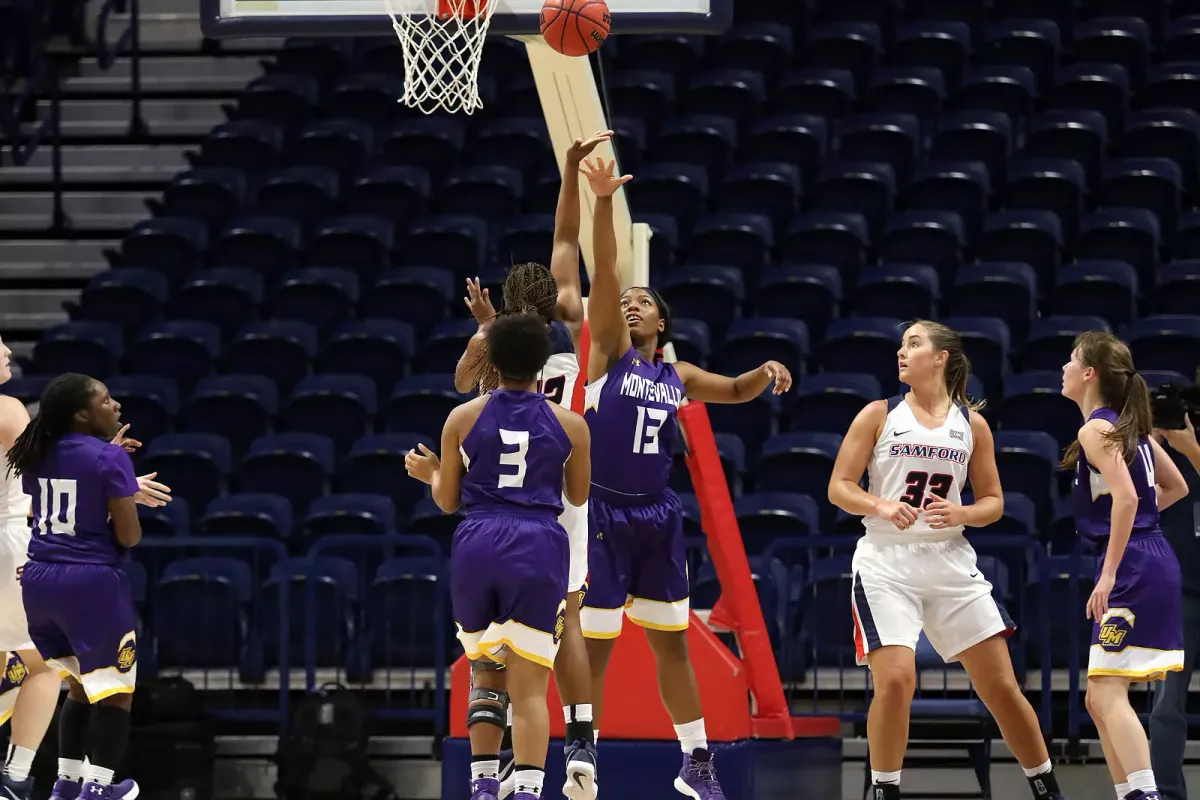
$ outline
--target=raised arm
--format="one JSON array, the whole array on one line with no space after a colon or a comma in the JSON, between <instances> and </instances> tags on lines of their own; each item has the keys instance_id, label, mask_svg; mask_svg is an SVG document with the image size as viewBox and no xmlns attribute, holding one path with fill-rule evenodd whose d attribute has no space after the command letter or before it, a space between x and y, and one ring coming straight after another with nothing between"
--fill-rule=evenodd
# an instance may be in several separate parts
<instances>
[{"instance_id":1,"label":"raised arm","mask_svg":"<svg viewBox=\"0 0 1200 800\"><path fill-rule=\"evenodd\" d=\"M486 339L487 332L496 317L496 311L491 303L489 290L480 286L480 278L467 279L467 295L464 299L465 304L479 325L477 331L472 337L456 365L454 377L456 391L466 394L477 386L488 362Z\"/></svg>"},{"instance_id":2,"label":"raised arm","mask_svg":"<svg viewBox=\"0 0 1200 800\"><path fill-rule=\"evenodd\" d=\"M593 352L589 362L589 381L607 372L608 367L631 347L629 328L621 312L620 304L622 289L617 263L617 246L614 226L613 195L621 185L631 180L631 176L613 177L615 161L585 159L581 171L587 178L596 197L593 219L594 271L590 288L589 309L589 328Z\"/></svg>"},{"instance_id":3,"label":"raised arm","mask_svg":"<svg viewBox=\"0 0 1200 800\"><path fill-rule=\"evenodd\" d=\"M706 371L688 362L676 362L675 368L685 388L685 393L688 398L708 403L735 404L748 402L762 394L774 382L773 394L780 395L791 389L792 377L789 370L779 362L768 361L758 368L732 378Z\"/></svg>"},{"instance_id":4,"label":"raised arm","mask_svg":"<svg viewBox=\"0 0 1200 800\"><path fill-rule=\"evenodd\" d=\"M887 417L887 400L878 400L870 403L860 411L852 423L841 445L832 472L828 490L828 498L834 505L850 514L858 516L877 516L893 523L900 530L906 529L917 520L917 510L905 504L876 497L861 488L860 481L869 464L874 449Z\"/></svg>"},{"instance_id":5,"label":"raised arm","mask_svg":"<svg viewBox=\"0 0 1200 800\"><path fill-rule=\"evenodd\" d=\"M581 163L600 144L611 139L613 131L601 131L586 139L576 139L566 154L562 175L562 182L556 211L554 237L550 269L558 287L557 318L565 324L577 345L584 318L579 258L580 205L579 174Z\"/></svg>"}]
</instances>

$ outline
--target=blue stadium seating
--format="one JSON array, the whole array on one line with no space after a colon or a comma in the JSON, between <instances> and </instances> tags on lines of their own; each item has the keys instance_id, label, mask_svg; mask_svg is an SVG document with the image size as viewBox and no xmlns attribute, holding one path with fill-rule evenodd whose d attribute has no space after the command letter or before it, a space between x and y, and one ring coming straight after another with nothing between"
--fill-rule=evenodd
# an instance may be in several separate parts
<instances>
[{"instance_id":1,"label":"blue stadium seating","mask_svg":"<svg viewBox=\"0 0 1200 800\"><path fill-rule=\"evenodd\" d=\"M1006 600L1017 614L1044 585L1063 604L1071 543L1056 461L1079 427L1078 408L1060 396L1062 366L1079 331L1110 329L1129 341L1150 383L1195 378L1200 355L1200 70L1193 61L1200 28L1183 3L1001 1L983 4L930 0L836 3L745 4L733 29L711 40L679 35L612 37L606 84L634 218L651 224L653 279L676 309L674 346L679 357L730 374L776 358L793 368L797 388L786 397L709 408L747 549L765 554L783 536L859 533L861 521L835 513L824 497L839 438L865 403L897 393L896 353L903 320L931 316L961 329L975 372L970 389L994 429L1006 514L986 531L1048 543L1056 559L1039 572L1019 572L1007 558ZM172 486L178 501L164 509L140 509L148 540L264 535L298 556L329 541L423 533L445 552L457 517L438 513L424 486L404 478L403 455L418 443L435 444L447 412L463 400L449 375L475 325L461 306L462 279L477 276L494 290L506 264L548 258L559 174L524 56L501 41L489 43L482 88L492 111L478 118L410 117L395 102L403 66L393 43L291 40L167 187L149 217L122 237L111 268L90 279L67 323L45 331L24 374L3 392L33 402L51 374L77 370L105 379L144 446L138 467ZM427 616L397 624L387 608L442 602L443 561L365 544L371 563L330 551L268 571L199 549L162 571L145 564L146 620L164 666L273 666L283 585L293 613L315 585L319 616L291 615L289 660L303 662L311 623L321 665L429 666L454 652L450 634ZM787 584L783 610L771 614L772 636L812 651L782 667L849 664L848 564L831 550L757 573L766 608L769 582ZM197 601L212 605L190 639L169 627ZM1083 628L1054 616L1054 642L1071 640ZM688 535L700 535L698 506L689 494ZM1065 664L1062 648L1043 654L1035 642L1032 659Z\"/></svg>"}]
</instances>

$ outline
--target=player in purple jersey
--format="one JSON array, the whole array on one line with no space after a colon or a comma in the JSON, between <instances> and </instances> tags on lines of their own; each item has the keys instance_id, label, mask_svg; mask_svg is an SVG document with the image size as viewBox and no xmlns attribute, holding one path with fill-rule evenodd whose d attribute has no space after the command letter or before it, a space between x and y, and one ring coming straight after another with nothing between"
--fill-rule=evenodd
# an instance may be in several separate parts
<instances>
[{"instance_id":1,"label":"player in purple jersey","mask_svg":"<svg viewBox=\"0 0 1200 800\"><path fill-rule=\"evenodd\" d=\"M30 497L23 491L20 478L7 472L0 482L0 647L6 653L4 671L0 681L0 723L11 714L11 739L0 782L0 792L8 798L28 798L33 789L31 771L34 758L57 707L62 682L58 672L47 667L31 641L17 572L27 563L30 540ZM0 396L0 453L7 454L31 421L23 403L15 397ZM153 474L138 478L140 502L157 506L170 501L169 488L155 482ZM83 743L77 746L78 759L60 758L60 774L76 792L81 775L83 752ZM0 384L11 379L8 348L0 342ZM126 425L112 441L130 452L141 444L125 436ZM72 741L59 743L59 750L71 751ZM126 788L119 785L115 796L122 797ZM75 726L76 733L86 729L86 721L83 728ZM84 706L84 712L90 715L90 707Z\"/></svg>"},{"instance_id":2,"label":"player in purple jersey","mask_svg":"<svg viewBox=\"0 0 1200 800\"><path fill-rule=\"evenodd\" d=\"M140 488L127 452L109 441L121 432L120 407L103 384L85 375L67 373L52 380L42 394L38 412L7 453L9 474L20 476L25 493L32 497L32 519L29 558L20 575L31 640L49 667L68 674L68 698L59 716L61 757L77 762L83 785L61 774L51 797L71 800L81 794L91 800L132 800L139 791L130 780L113 787L113 775L124 754L130 726L130 709L136 678L136 617L128 581L119 563L142 536L135 506Z\"/></svg>"},{"instance_id":3,"label":"player in purple jersey","mask_svg":"<svg viewBox=\"0 0 1200 800\"><path fill-rule=\"evenodd\" d=\"M670 336L670 310L654 290L642 286L621 291L611 197L631 176L614 177L614 163L586 161L582 168L596 197L593 230L595 255L589 307L591 346L585 415L594 439L608 444L594 455L590 513L593 537L589 552L590 576L582 619L592 669L596 727L599 731L606 669L625 616L643 628L656 658L661 699L674 724L684 754L675 789L696 800L710 800L724 796L714 773L695 676L688 655L689 596L680 501L667 485L677 431L676 412L685 397L712 403L747 403L775 384L774 394L782 394L792 386L788 368L773 361L735 378L712 374L686 362L666 363L655 354Z\"/></svg>"},{"instance_id":4,"label":"player in purple jersey","mask_svg":"<svg viewBox=\"0 0 1200 800\"><path fill-rule=\"evenodd\" d=\"M1063 366L1063 395L1078 405L1086 421L1066 453L1062 466L1075 470L1073 493L1076 527L1081 537L1102 550L1095 586L1087 602L1086 614L1094 623L1088 666L1086 705L1098 731L1118 797L1128 800L1162 800L1155 783L1146 733L1128 698L1130 682L1159 680L1169 671L1182 670L1183 650L1180 566L1159 527L1159 512L1188 494L1187 485L1177 466L1152 437L1152 411L1147 384L1136 371L1129 348L1112 334L1092 331L1078 336L1069 361Z\"/></svg>"},{"instance_id":5,"label":"player in purple jersey","mask_svg":"<svg viewBox=\"0 0 1200 800\"><path fill-rule=\"evenodd\" d=\"M556 215L550 267L535 263L516 264L508 270L502 291L505 311L527 310L540 316L549 327L564 329L570 338L569 347L552 347L551 356L540 372L538 389L568 409L582 412L582 381L579 377L578 352L584 319L579 258L580 203L579 167L582 160L613 135L611 131L600 131L588 139L577 139L566 153ZM571 542L571 573L568 589L576 601L568 603L565 629L555 663L555 677L566 721L566 779L562 793L570 800L594 800L597 763L592 729L591 676L579 618L587 576L587 509L567 508L561 521ZM498 385L499 375L487 358L486 336L497 315L486 289L481 289L478 279L468 280L466 304L479 326L455 369L455 388L464 393L477 388L482 395ZM501 740L501 800L513 792L510 719ZM496 733L487 726L474 726L470 736L491 739ZM503 674L493 676L496 692L504 693ZM493 669L493 664L472 661L473 669Z\"/></svg>"},{"instance_id":6,"label":"player in purple jersey","mask_svg":"<svg viewBox=\"0 0 1200 800\"><path fill-rule=\"evenodd\" d=\"M504 314L488 331L489 358L500 374L500 387L455 409L448 417L441 438L442 461L424 444L405 458L408 474L431 485L434 500L447 514L461 509L466 517L454 534L451 557L451 599L460 640L471 661L503 663L507 694L497 690L499 672L473 669L467 727L488 726L492 737L472 736L472 800L496 800L501 787L498 775L500 740L508 699L513 709L514 797L518 800L536 800L541 795L550 726L545 694L565 624L569 559L568 537L558 521L564 498L578 506L587 501L590 481L590 434L583 419L536 391L537 376L549 355L549 335L544 321L534 314Z\"/></svg>"}]
</instances>

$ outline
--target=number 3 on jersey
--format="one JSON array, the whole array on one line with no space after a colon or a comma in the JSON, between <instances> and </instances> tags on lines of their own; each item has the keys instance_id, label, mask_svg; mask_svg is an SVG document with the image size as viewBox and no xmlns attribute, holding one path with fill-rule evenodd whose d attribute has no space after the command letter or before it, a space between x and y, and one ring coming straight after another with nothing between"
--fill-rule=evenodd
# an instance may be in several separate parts
<instances>
[{"instance_id":1,"label":"number 3 on jersey","mask_svg":"<svg viewBox=\"0 0 1200 800\"><path fill-rule=\"evenodd\" d=\"M516 473L500 474L498 482L498 488L522 488L527 470L527 456L529 445L529 432L498 429L503 445L517 448L514 452L501 453L499 460L502 467L516 467Z\"/></svg>"},{"instance_id":2,"label":"number 3 on jersey","mask_svg":"<svg viewBox=\"0 0 1200 800\"><path fill-rule=\"evenodd\" d=\"M953 483L953 476L945 473L930 474L922 471L910 471L904 480L908 488L899 501L918 509L924 508L935 499L946 499Z\"/></svg>"}]
</instances>

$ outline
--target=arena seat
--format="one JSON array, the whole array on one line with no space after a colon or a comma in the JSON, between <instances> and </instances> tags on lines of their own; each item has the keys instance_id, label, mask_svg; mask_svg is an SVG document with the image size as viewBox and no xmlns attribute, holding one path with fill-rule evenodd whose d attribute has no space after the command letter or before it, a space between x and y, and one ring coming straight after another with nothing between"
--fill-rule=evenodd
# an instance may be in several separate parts
<instances>
[{"instance_id":1,"label":"arena seat","mask_svg":"<svg viewBox=\"0 0 1200 800\"><path fill-rule=\"evenodd\" d=\"M337 494L315 499L303 521L304 530L311 539L327 535L377 533L381 534L397 532L397 517L395 505L388 496L369 494Z\"/></svg>"},{"instance_id":2,"label":"arena seat","mask_svg":"<svg viewBox=\"0 0 1200 800\"><path fill-rule=\"evenodd\" d=\"M173 317L210 323L218 328L224 341L236 336L242 327L257 318L264 295L264 276L253 269L217 267L195 270L185 277L180 288L174 292L169 309Z\"/></svg>"},{"instance_id":3,"label":"arena seat","mask_svg":"<svg viewBox=\"0 0 1200 800\"><path fill-rule=\"evenodd\" d=\"M291 536L293 524L292 506L288 498L273 494L245 492L215 498L209 503L200 522L200 534L207 536L273 537L285 542Z\"/></svg>"}]
</instances>

